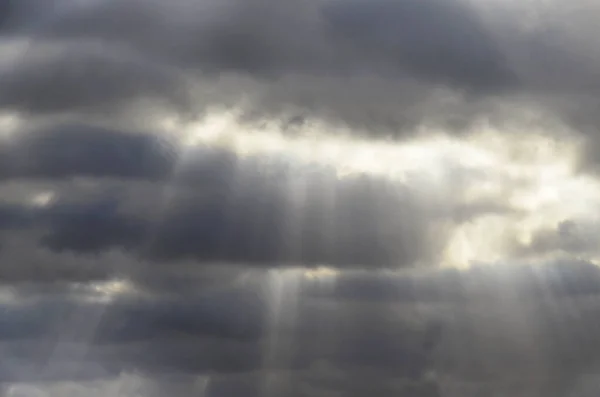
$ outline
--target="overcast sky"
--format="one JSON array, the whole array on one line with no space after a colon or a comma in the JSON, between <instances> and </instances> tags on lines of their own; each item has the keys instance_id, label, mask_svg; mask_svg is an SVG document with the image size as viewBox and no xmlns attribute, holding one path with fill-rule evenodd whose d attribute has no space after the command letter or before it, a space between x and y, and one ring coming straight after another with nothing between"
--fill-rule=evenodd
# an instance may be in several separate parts
<instances>
[{"instance_id":1,"label":"overcast sky","mask_svg":"<svg viewBox=\"0 0 600 397\"><path fill-rule=\"evenodd\" d=\"M600 44L600 3L592 0L60 0L0 0L0 394L12 397L71 396L331 397L396 396L435 397L589 397L600 392Z\"/></svg>"}]
</instances>

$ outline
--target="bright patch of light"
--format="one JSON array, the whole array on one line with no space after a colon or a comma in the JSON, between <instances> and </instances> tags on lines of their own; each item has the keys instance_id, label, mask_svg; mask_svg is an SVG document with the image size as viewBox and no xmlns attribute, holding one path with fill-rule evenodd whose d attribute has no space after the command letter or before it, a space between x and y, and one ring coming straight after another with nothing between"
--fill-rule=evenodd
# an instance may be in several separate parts
<instances>
[{"instance_id":1,"label":"bright patch of light","mask_svg":"<svg viewBox=\"0 0 600 397\"><path fill-rule=\"evenodd\" d=\"M0 288L0 304L6 304L13 303L16 301L17 297L14 290L9 287L3 286L1 287Z\"/></svg>"},{"instance_id":2,"label":"bright patch of light","mask_svg":"<svg viewBox=\"0 0 600 397\"><path fill-rule=\"evenodd\" d=\"M444 136L443 131L430 131L425 138L401 144L388 140L375 141L353 137L347 131L316 122L309 124L298 134L290 134L275 123L268 123L254 127L238 124L235 113L212 113L200 122L189 125L182 125L172 119L165 119L161 126L174 136L178 136L182 145L186 148L204 146L228 149L242 156L263 155L282 155L302 163L317 163L336 167L339 175L362 174L379 175L401 179L412 177L417 173L427 173L432 180L441 179L450 162L462 167L476 167L487 164L490 160L487 153L472 145L465 145L459 141ZM327 135L320 131L328 131Z\"/></svg>"},{"instance_id":3,"label":"bright patch of light","mask_svg":"<svg viewBox=\"0 0 600 397\"><path fill-rule=\"evenodd\" d=\"M49 395L41 389L30 385L20 384L16 384L9 387L7 397L45 397Z\"/></svg>"},{"instance_id":4,"label":"bright patch of light","mask_svg":"<svg viewBox=\"0 0 600 397\"><path fill-rule=\"evenodd\" d=\"M577 144L564 142L561 147L548 138L539 136L534 139L525 139L521 142L505 142L497 147L496 164L485 172L485 184L478 186L474 183L465 189L464 200L469 203L469 198L485 198L501 203L507 207L509 213L482 217L470 222L458 226L447 247L446 261L454 265L465 266L472 262L482 261L493 262L510 257L511 253L518 245L525 246L531 243L533 238L538 231L556 228L561 221L588 218L600 210L600 184L591 176L577 174L574 167L577 157ZM520 156L509 155L503 148L516 144L520 145Z\"/></svg>"},{"instance_id":5,"label":"bright patch of light","mask_svg":"<svg viewBox=\"0 0 600 397\"><path fill-rule=\"evenodd\" d=\"M303 271L303 276L307 279L313 280L317 280L330 279L335 277L338 275L338 271L335 269L327 267L316 267L318 268L307 269Z\"/></svg>"},{"instance_id":6,"label":"bright patch of light","mask_svg":"<svg viewBox=\"0 0 600 397\"><path fill-rule=\"evenodd\" d=\"M113 280L111 281L99 282L93 283L90 285L86 286L85 290L92 295L91 299L101 301L110 301L119 297L120 296L133 293L134 289L132 285L126 280Z\"/></svg>"},{"instance_id":7,"label":"bright patch of light","mask_svg":"<svg viewBox=\"0 0 600 397\"><path fill-rule=\"evenodd\" d=\"M19 61L21 57L25 55L31 44L31 40L26 38L4 38L0 40L0 66L7 67L13 66L15 62Z\"/></svg>"},{"instance_id":8,"label":"bright patch of light","mask_svg":"<svg viewBox=\"0 0 600 397\"><path fill-rule=\"evenodd\" d=\"M31 204L32 205L36 207L45 207L49 205L55 197L55 193L50 191L44 191L33 195L29 200Z\"/></svg>"},{"instance_id":9,"label":"bright patch of light","mask_svg":"<svg viewBox=\"0 0 600 397\"><path fill-rule=\"evenodd\" d=\"M0 141L3 140L10 139L18 130L21 126L23 122L20 116L15 113L11 112L0 112Z\"/></svg>"},{"instance_id":10,"label":"bright patch of light","mask_svg":"<svg viewBox=\"0 0 600 397\"><path fill-rule=\"evenodd\" d=\"M507 244L510 240L510 236L517 231L519 226L514 225L506 221L502 216L490 216L477 219L473 221L456 227L449 240L444 255L444 261L443 265L462 268L466 267L475 262L479 262L492 263L504 259L507 253Z\"/></svg>"},{"instance_id":11,"label":"bright patch of light","mask_svg":"<svg viewBox=\"0 0 600 397\"><path fill-rule=\"evenodd\" d=\"M506 212L480 214L466 222L454 224L447 219L437 226L453 229L439 259L442 265L463 267L475 262L491 262L510 257L518 247L529 245L538 231L552 229L565 220L584 219L600 211L600 183L591 176L577 173L576 166L582 143L556 122L551 132L546 126L534 128L535 123L504 127L500 130L483 123L454 138L441 130L422 128L413 139L400 141L360 138L341 128L314 121L285 130L280 124L267 122L254 126L239 123L235 112L211 112L203 120L189 124L167 120L162 125L165 130L179 137L185 155L196 155L193 147L209 147L230 150L240 156L282 156L297 164L321 164L336 169L339 177L363 174L395 181L422 197L423 205L430 205L432 211L449 211L453 208L469 208L480 203L492 203ZM302 277L310 279L326 276L322 271L309 270ZM303 197L300 191L296 197Z\"/></svg>"}]
</instances>

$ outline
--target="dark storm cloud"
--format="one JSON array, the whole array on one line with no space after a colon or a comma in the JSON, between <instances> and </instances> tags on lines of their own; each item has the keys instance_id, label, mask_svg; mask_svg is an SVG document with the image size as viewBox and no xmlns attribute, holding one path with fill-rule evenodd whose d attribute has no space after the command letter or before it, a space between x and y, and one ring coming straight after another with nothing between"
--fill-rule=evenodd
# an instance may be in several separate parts
<instances>
[{"instance_id":1,"label":"dark storm cloud","mask_svg":"<svg viewBox=\"0 0 600 397\"><path fill-rule=\"evenodd\" d=\"M104 396L116 390L126 395L134 394L155 397L174 395L180 397L207 396L205 397L238 396L252 397L266 395L283 395L292 397L316 397L342 394L346 396L358 397L372 393L381 396L395 396L399 393L408 393L412 396L427 397L435 397L439 396L432 382L407 382L400 378L392 379L374 376L366 377L364 373L356 379L356 373L343 373L341 378L333 374L330 388L312 384L314 377L326 378L330 375L327 370L323 371L319 367L306 371L274 371L267 373L253 372L237 375L220 375L194 376L177 374L144 376L137 373L125 372L109 380L103 381L72 382L68 381L53 383L40 383L21 385L13 389L13 393L20 396L19 392L28 394L44 392L44 396L52 397L75 396Z\"/></svg>"},{"instance_id":2,"label":"dark storm cloud","mask_svg":"<svg viewBox=\"0 0 600 397\"><path fill-rule=\"evenodd\" d=\"M504 301L489 302L483 305L473 304L457 310L445 307L448 320L442 340L437 348L436 357L438 371L460 382L485 384L489 382L492 389L501 390L505 387L511 387L522 392L529 391L537 395L565 396L583 373L594 373L600 361L597 328L598 296L575 299L524 300L503 295Z\"/></svg>"},{"instance_id":3,"label":"dark storm cloud","mask_svg":"<svg viewBox=\"0 0 600 397\"><path fill-rule=\"evenodd\" d=\"M142 100L157 101L166 107L172 106L185 112L186 102L186 91L183 79L170 69L130 50L95 42L72 40L65 42L52 42L42 43L4 39L3 46L7 52L12 45L16 54L11 61L4 61L0 68L0 107L35 114L68 113L87 113L118 112L120 107L126 107Z\"/></svg>"},{"instance_id":4,"label":"dark storm cloud","mask_svg":"<svg viewBox=\"0 0 600 397\"><path fill-rule=\"evenodd\" d=\"M369 395L392 396L405 393L412 396L427 397L437 397L435 385L427 381L408 381L400 377L396 378L392 377L382 376L364 371L343 371L326 363L318 363L308 371L297 372L279 372L273 373L272 379L267 379L259 374L250 374L232 377L220 377L212 379L208 384L207 391L208 396L234 395L255 396L263 396L265 392L280 395L303 397L330 395L359 396Z\"/></svg>"},{"instance_id":5,"label":"dark storm cloud","mask_svg":"<svg viewBox=\"0 0 600 397\"><path fill-rule=\"evenodd\" d=\"M12 62L3 62L0 101L5 107L31 113L122 113L142 102L191 115L200 114L213 106L240 107L250 119L276 118L284 121L316 118L343 123L372 134L403 133L423 124L439 124L452 131L463 130L479 119L507 117L501 106L527 100L524 107L540 107L580 128L594 121L594 111L590 107L591 85L598 63L586 38L594 30L585 23L565 29L552 11L536 19L536 28L527 30L520 25L526 10L516 6L494 9L497 5L468 4L462 0L340 1L274 1L267 0L214 2L209 0L161 2L136 0L111 0L86 3L56 0L52 11L41 11L45 3L31 0L23 9L38 10L6 39L5 50ZM29 44L14 54L15 37L26 38ZM586 13L583 5L579 11L568 10L577 21ZM516 117L522 108L517 104L507 116Z\"/></svg>"},{"instance_id":6,"label":"dark storm cloud","mask_svg":"<svg viewBox=\"0 0 600 397\"><path fill-rule=\"evenodd\" d=\"M11 204L6 205L0 206L0 229L4 230L7 229L17 229L26 227L32 224L36 213L30 208L19 205Z\"/></svg>"},{"instance_id":7,"label":"dark storm cloud","mask_svg":"<svg viewBox=\"0 0 600 397\"><path fill-rule=\"evenodd\" d=\"M118 298L110 302L83 302L59 296L22 303L3 304L0 337L6 365L1 377L5 381L22 378L44 380L62 363L93 362L108 375L125 370L134 370L147 373L169 373L190 374L208 372L222 374L261 370L306 369L315 361L326 361L342 368L371 367L375 370L418 379L429 364L430 346L420 343L429 326L427 320L413 315L378 310L375 314L364 308L341 305L331 308L306 305L300 300L297 307L289 307L295 313L293 317L281 312L283 322L273 322L271 311L274 303L267 300L264 291L232 289L195 295L192 299ZM336 329L354 323L354 327L343 339L331 338ZM18 363L32 367L30 372L10 374L9 368L18 369ZM69 371L57 371L55 380L69 375ZM44 359L50 352L52 359L46 365ZM369 320L367 327L361 319ZM385 317L391 314L395 315L393 319Z\"/></svg>"},{"instance_id":8,"label":"dark storm cloud","mask_svg":"<svg viewBox=\"0 0 600 397\"><path fill-rule=\"evenodd\" d=\"M34 297L39 293L62 292L64 288L72 283L90 283L107 281L117 277L124 277L134 283L136 287L149 292L166 293L186 293L211 290L233 282L248 270L246 263L238 266L198 262L194 260L182 261L166 261L155 263L146 261L134 250L113 249L107 248L101 249L91 244L114 242L116 238L92 232L93 238L87 239L74 236L75 230L62 231L87 249L97 248L95 252L79 253L64 249L58 251L40 244L39 236L46 245L56 244L57 239L50 237L43 238L44 230L38 233L36 229L21 230L17 229L3 230L1 235L0 254L0 286L8 288L15 287L21 298ZM104 232L110 232L111 228L103 228ZM122 232L117 232L117 236L123 236ZM120 246L125 245L120 241Z\"/></svg>"},{"instance_id":9,"label":"dark storm cloud","mask_svg":"<svg viewBox=\"0 0 600 397\"><path fill-rule=\"evenodd\" d=\"M109 128L73 124L62 125L20 133L14 138L0 143L0 175L3 179L26 178L37 178L56 179L80 176L99 177L114 177L159 180L164 180L170 176L176 161L173 143L150 134L129 133Z\"/></svg>"},{"instance_id":10,"label":"dark storm cloud","mask_svg":"<svg viewBox=\"0 0 600 397\"><path fill-rule=\"evenodd\" d=\"M344 1L274 1L266 0L217 2L208 0L161 2L136 0L112 0L88 2L54 1L53 8L38 0L30 0L18 7L31 18L21 22L16 18L11 40L26 37L29 48L4 63L0 98L5 107L36 113L88 111L121 112L140 100L158 101L158 106L176 107L186 113L200 113L213 105L243 107L249 117L286 119L321 118L377 133L411 129L422 124L438 123L450 129L462 130L475 119L505 115L491 99L510 104L525 96L531 106L540 106L581 128L584 124L575 121L593 118L594 112L588 110L598 57L592 44L593 28L585 17L588 6L547 8L534 19L526 5L474 4L458 0ZM557 13L562 10L580 23L564 27Z\"/></svg>"},{"instance_id":11,"label":"dark storm cloud","mask_svg":"<svg viewBox=\"0 0 600 397\"><path fill-rule=\"evenodd\" d=\"M106 250L95 255L84 257L67 253L59 253L43 247L31 236L31 232L21 233L15 230L10 230L2 234L0 249L0 260L2 264L0 279L1 284L18 284L31 282L35 283L40 281L52 283L57 282L77 282L100 281L109 279L122 270L128 273L130 268L136 266L136 259L117 251Z\"/></svg>"},{"instance_id":12,"label":"dark storm cloud","mask_svg":"<svg viewBox=\"0 0 600 397\"><path fill-rule=\"evenodd\" d=\"M13 29L24 23L29 17L38 14L35 9L43 9L43 3L36 1L31 1L25 0L21 1L9 0L0 0L0 32L4 33ZM52 4L52 0L48 2Z\"/></svg>"},{"instance_id":13,"label":"dark storm cloud","mask_svg":"<svg viewBox=\"0 0 600 397\"><path fill-rule=\"evenodd\" d=\"M599 271L590 262L567 260L536 266L502 266L461 271L445 270L388 275L344 270L334 277L272 275L270 267L330 265L339 269L401 268L423 263L437 266L438 244L447 236L443 226L431 231L430 221L452 206L451 198L419 197L386 180L358 175L339 180L333 168L292 161L279 155L242 157L227 150L200 147L181 156L173 144L148 131L124 131L114 126L122 115L148 125L161 118L154 110L197 118L214 107L241 108L243 123L272 118L288 127L290 135L301 131L305 121L341 122L372 135L405 132L417 126L443 125L448 132L464 131L483 117L495 126L521 122L521 111L553 114L539 123L554 128L557 118L588 133L596 128L596 40L585 41L586 21L573 17L564 27L558 14L541 12L535 28L522 28L520 6L486 14L475 2L430 0L314 1L103 0L90 2L27 0L0 2L0 108L25 114L28 122L44 124L66 115L82 122L21 130L0 143L0 178L3 186L20 181L49 199L23 193L11 201L0 194L0 381L111 379L128 370L153 377L157 396L177 395L175 384L201 395L194 382L162 380L167 376L211 376L205 395L265 395L266 378L276 378L268 391L273 395L324 396L448 395L438 389L444 378L459 382L516 384L544 396L568 392L578 376L599 366ZM593 250L593 231L564 225L539 235L525 251L548 253L556 248L571 253ZM97 283L118 278L129 281L137 291L108 300ZM500 206L471 207L452 213L461 222L483 212L501 212Z\"/></svg>"},{"instance_id":14,"label":"dark storm cloud","mask_svg":"<svg viewBox=\"0 0 600 397\"><path fill-rule=\"evenodd\" d=\"M73 7L73 13L60 13L55 23L47 24L38 34L44 36L104 38L117 41L124 40L149 52L161 54L176 61L199 65L208 69L231 70L272 74L295 70L313 72L352 71L356 69L376 71L406 72L429 79L475 87L504 86L513 78L495 44L476 14L467 5L457 1L452 2L403 0L398 2L387 1L315 2L276 2L260 0L245 2L234 0L225 2L199 1L195 2L175 1L168 6L155 2L113 0L86 7ZM445 59L441 68L439 58Z\"/></svg>"},{"instance_id":15,"label":"dark storm cloud","mask_svg":"<svg viewBox=\"0 0 600 397\"><path fill-rule=\"evenodd\" d=\"M230 151L201 147L181 158L173 147L150 134L135 134L94 127L66 125L21 134L1 147L0 174L6 180L51 180L57 183L78 177L109 177L138 182L147 181L158 183L151 199L137 195L138 203L128 203L125 192L136 188L125 184L110 189L106 180L99 179L98 190L81 195L57 194L54 200L42 207L4 207L0 225L7 230L32 228L42 232L42 245L56 251L99 252L113 248L131 250L147 258L167 261L190 258L204 262L225 261L261 265L318 264L327 263L336 266L409 266L425 255L429 232L419 204L406 188L385 180L360 175L339 179L334 168L297 162L278 155L239 157ZM133 213L129 210L149 200L153 201L148 211Z\"/></svg>"},{"instance_id":16,"label":"dark storm cloud","mask_svg":"<svg viewBox=\"0 0 600 397\"><path fill-rule=\"evenodd\" d=\"M299 210L290 206L290 199L280 189L255 185L241 196L212 194L208 197L192 194L190 202L184 198L171 198L157 219L141 219L119 213L116 207L110 205L87 203L83 205L52 205L40 218L49 230L41 242L54 250L71 250L81 252L97 252L111 248L126 248L156 260L193 259L201 261L225 261L260 265L295 264L315 265L326 263L336 266L409 266L423 254L424 245L418 240L428 238L420 220L409 210L416 205L405 198L386 195L359 184L348 187L349 191L339 199L335 207L331 207L318 196L306 198L305 207ZM405 206L392 219L385 213L391 205ZM318 217L324 211L328 211L326 218Z\"/></svg>"},{"instance_id":17,"label":"dark storm cloud","mask_svg":"<svg viewBox=\"0 0 600 397\"><path fill-rule=\"evenodd\" d=\"M385 0L373 2L355 0L350 2L344 1L329 2L324 9L325 18L337 35L341 35L367 54L367 59L376 61L383 58L393 66L406 70L412 75L463 86L495 89L509 87L516 82L516 78L509 69L505 60L476 14L465 4L458 1L393 1Z\"/></svg>"},{"instance_id":18,"label":"dark storm cloud","mask_svg":"<svg viewBox=\"0 0 600 397\"><path fill-rule=\"evenodd\" d=\"M109 344L141 341L176 333L184 335L201 335L244 340L260 338L265 332L267 309L265 299L258 293L227 291L223 293L214 292L193 300L173 299L147 299L142 301L131 298L112 303L100 302L81 303L76 301L77 295L70 299L59 296L39 302L3 306L1 340L25 339L36 339L61 335L64 341ZM88 332L82 331L86 322L92 322L93 328ZM68 322L82 322L79 324L66 325Z\"/></svg>"},{"instance_id":19,"label":"dark storm cloud","mask_svg":"<svg viewBox=\"0 0 600 397\"><path fill-rule=\"evenodd\" d=\"M590 370L600 362L598 351L598 296L532 296L528 298L499 291L497 298L481 300L474 292L467 301L412 305L360 303L351 304L338 300L324 304L309 298L301 292L295 304L277 312L279 317L272 317L276 302L268 299L269 293L256 285L176 299L121 297L111 302L86 302L60 297L20 303L2 304L3 380L50 380L112 377L124 370L148 374L213 374L215 383L210 388L215 390L254 390L268 378L265 372L257 377L242 375L269 368L273 375L284 370L308 371L317 363L327 363L332 369L306 376L280 374L275 389L302 385L311 390L345 390L356 378L362 381L357 390L370 390L377 385L387 392L435 392L435 377L430 385L421 378L428 371L436 371L441 375L485 389L492 384L496 390L512 385L520 390L567 392L575 383L580 374Z\"/></svg>"},{"instance_id":20,"label":"dark storm cloud","mask_svg":"<svg viewBox=\"0 0 600 397\"><path fill-rule=\"evenodd\" d=\"M20 36L6 38L6 51L13 53L15 37L26 37L27 45L4 63L0 80L0 103L3 107L34 114L120 112L143 100L183 112L201 112L211 106L244 106L248 117L314 117L347 123L360 128L409 128L438 117L437 112L450 112L446 103L438 104L436 85L469 92L494 92L517 85L517 79L476 13L461 1L442 2L437 0L368 1L282 1L256 0L249 2L234 0L224 2L175 0L168 5L153 1L112 0L79 4L60 0L54 11L40 12L43 16L22 25ZM250 98L250 103L241 103L240 98ZM34 0L28 9L39 7Z\"/></svg>"},{"instance_id":21,"label":"dark storm cloud","mask_svg":"<svg viewBox=\"0 0 600 397\"><path fill-rule=\"evenodd\" d=\"M294 180L287 177L279 183L273 176L269 181L251 176L236 186L237 190L223 196L224 202L208 201L201 206L191 202L167 209L150 247L150 254L159 257L185 256L213 260L227 259L233 262L307 264L327 263L336 266L360 266L364 264L378 266L409 266L424 253L421 241L427 240L427 233L418 213L418 205L403 192L367 178L350 179L346 181L325 180L308 178L307 185L301 187L306 193L306 197L298 199L296 190L284 190ZM336 198L334 204L327 199L329 192ZM393 207L396 211L393 217L388 214Z\"/></svg>"}]
</instances>

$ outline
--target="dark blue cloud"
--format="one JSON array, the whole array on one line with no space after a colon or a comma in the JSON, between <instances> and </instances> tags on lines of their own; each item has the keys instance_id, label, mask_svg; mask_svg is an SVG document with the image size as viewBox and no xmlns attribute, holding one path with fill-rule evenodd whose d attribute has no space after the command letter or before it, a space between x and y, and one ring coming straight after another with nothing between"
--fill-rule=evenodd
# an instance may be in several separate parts
<instances>
[{"instance_id":1,"label":"dark blue cloud","mask_svg":"<svg viewBox=\"0 0 600 397\"><path fill-rule=\"evenodd\" d=\"M74 248L81 251L100 251L108 247L114 247L126 249L132 249L141 244L148 231L148 224L140 219L124 217L118 213L118 202L109 196L108 200L96 200L84 203L58 203L40 214L40 217L52 231L42 238L42 244L58 251Z\"/></svg>"},{"instance_id":2,"label":"dark blue cloud","mask_svg":"<svg viewBox=\"0 0 600 397\"><path fill-rule=\"evenodd\" d=\"M41 37L73 37L100 38L115 42L129 42L149 53L161 55L172 62L197 66L206 70L232 70L267 76L278 75L289 71L316 73L355 71L406 73L428 80L479 88L504 87L513 83L514 79L501 52L496 46L476 12L460 1L415 0L339 1L301 5L255 1L248 3L236 1L224 3L218 9L209 2L193 4L175 1L170 8L138 1L111 0L87 7L72 7L72 11L58 14L54 23L46 23L37 34Z\"/></svg>"},{"instance_id":3,"label":"dark blue cloud","mask_svg":"<svg viewBox=\"0 0 600 397\"><path fill-rule=\"evenodd\" d=\"M74 197L59 195L45 207L5 209L4 226L44 230L43 245L57 251L98 252L112 248L126 249L148 258L165 261L183 259L233 262L262 265L317 264L327 263L337 266L410 266L423 253L426 238L417 203L403 187L398 187L389 181L362 176L339 179L333 167L312 165L276 156L239 157L231 151L200 147L180 158L172 143L164 142L150 134L135 134L93 127L67 125L23 134L1 148L5 154L0 161L0 173L5 179L65 181L77 177L154 182L158 196L171 192L164 199L158 198L151 213L133 214L122 209L123 193L119 188L97 190L97 196ZM307 181L303 191L305 197L298 201L292 186L300 179Z\"/></svg>"},{"instance_id":4,"label":"dark blue cloud","mask_svg":"<svg viewBox=\"0 0 600 397\"><path fill-rule=\"evenodd\" d=\"M81 302L76 299L82 295L65 296L56 295L23 303L2 304L0 319L0 341L39 340L59 337L65 343L97 344L103 346L141 342L176 335L194 337L209 337L251 341L256 341L266 335L267 315L267 303L259 292L239 292L235 291L202 294L190 300L179 298L147 299L142 300L136 299L120 298L114 302L98 301Z\"/></svg>"},{"instance_id":5,"label":"dark blue cloud","mask_svg":"<svg viewBox=\"0 0 600 397\"><path fill-rule=\"evenodd\" d=\"M323 11L334 32L348 41L349 45L365 56L368 62L381 61L392 69L408 70L410 74L426 79L463 87L483 89L505 89L516 85L517 79L509 67L504 56L476 13L465 4L458 1L420 0L378 0L374 1L353 0L327 2Z\"/></svg>"},{"instance_id":6,"label":"dark blue cloud","mask_svg":"<svg viewBox=\"0 0 600 397\"><path fill-rule=\"evenodd\" d=\"M371 366L418 378L429 364L431 346L417 342L427 340L430 326L425 322L420 327L410 326L410 319L389 321L383 312L375 315L348 307L341 312L319 313L322 309L299 305L296 319L286 325L273 322L270 311L273 303L267 300L265 293L255 289L229 290L200 294L191 298L141 299L118 298L111 302L86 302L66 297L3 305L0 309L0 345L8 360L35 367L47 354L39 347L49 342L55 367L61 362L92 362L108 375L124 370L133 370L145 373L190 373L215 372L224 374L269 368L273 370L306 369L316 360L325 360L341 367ZM334 330L338 321L347 321L367 314L371 324L367 327L356 318L356 328L341 339L330 340L324 336ZM25 378L43 380L51 371L44 371L43 366L28 374L18 374ZM402 339L381 333L386 327L408 338ZM11 372L2 371L0 379L10 379ZM57 372L56 379L70 374ZM76 354L85 350L85 355Z\"/></svg>"},{"instance_id":7,"label":"dark blue cloud","mask_svg":"<svg viewBox=\"0 0 600 397\"><path fill-rule=\"evenodd\" d=\"M0 207L0 229L7 229L20 228L32 225L35 220L36 211L31 207L15 204L11 205L7 204Z\"/></svg>"},{"instance_id":8,"label":"dark blue cloud","mask_svg":"<svg viewBox=\"0 0 600 397\"><path fill-rule=\"evenodd\" d=\"M53 179L80 176L133 178L140 179L164 179L169 176L175 160L173 150L169 143L151 135L141 134L130 134L111 129L81 125L60 125L53 128L23 134L1 145L0 176L5 179L16 178L42 178Z\"/></svg>"},{"instance_id":9,"label":"dark blue cloud","mask_svg":"<svg viewBox=\"0 0 600 397\"><path fill-rule=\"evenodd\" d=\"M10 61L0 66L0 107L34 116L60 114L92 114L104 116L122 112L141 102L152 103L162 108L175 108L184 112L188 104L188 93L182 76L167 66L156 63L135 52L124 49L118 46L109 46L101 42L79 42L75 40L66 42L27 41L27 38L8 38L0 36L0 41L7 47L14 47L14 54Z\"/></svg>"},{"instance_id":10,"label":"dark blue cloud","mask_svg":"<svg viewBox=\"0 0 600 397\"><path fill-rule=\"evenodd\" d=\"M463 2L431 0L302 2L244 1L234 0L218 4L201 0L194 2L175 0L167 7L160 3L135 0L111 0L77 5L70 0L58 1L56 7L49 7L39 0L28 0L28 4L13 12L30 18L6 17L20 36L30 40L28 51L18 52L15 61L0 67L0 107L34 115L67 114L75 113L109 115L125 112L139 103L149 103L188 115L203 112L208 108L238 103L241 97L251 98L246 115L259 118L288 118L291 110L305 117L322 117L373 131L375 126L388 132L419 123L434 116L402 111L403 107L416 101L426 106L429 88L440 85L474 93L497 94L520 86L504 55L478 14ZM375 104L365 104L360 79L373 75L379 82L376 86L369 84ZM420 81L422 86L405 85L407 81ZM353 80L351 85L345 84L343 75Z\"/></svg>"}]
</instances>

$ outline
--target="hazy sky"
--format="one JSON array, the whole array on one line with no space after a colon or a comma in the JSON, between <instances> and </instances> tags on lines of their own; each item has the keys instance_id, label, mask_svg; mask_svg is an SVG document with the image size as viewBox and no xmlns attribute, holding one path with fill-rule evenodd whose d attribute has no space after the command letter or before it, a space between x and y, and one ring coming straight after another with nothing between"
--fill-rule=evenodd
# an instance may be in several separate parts
<instances>
[{"instance_id":1,"label":"hazy sky","mask_svg":"<svg viewBox=\"0 0 600 397\"><path fill-rule=\"evenodd\" d=\"M7 396L355 397L372 396L459 397L588 397L600 392L600 222L600 2L590 0L0 0L0 391Z\"/></svg>"}]
</instances>

